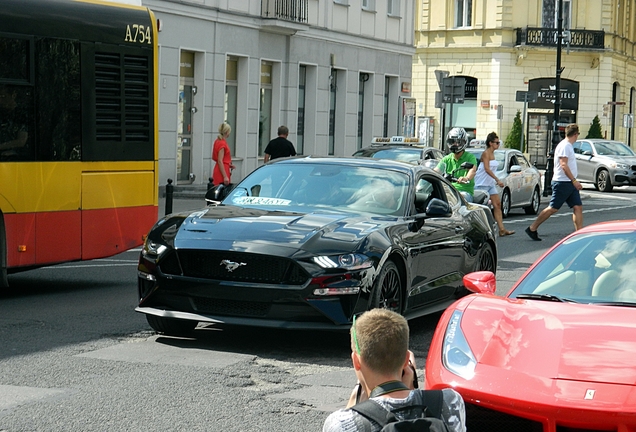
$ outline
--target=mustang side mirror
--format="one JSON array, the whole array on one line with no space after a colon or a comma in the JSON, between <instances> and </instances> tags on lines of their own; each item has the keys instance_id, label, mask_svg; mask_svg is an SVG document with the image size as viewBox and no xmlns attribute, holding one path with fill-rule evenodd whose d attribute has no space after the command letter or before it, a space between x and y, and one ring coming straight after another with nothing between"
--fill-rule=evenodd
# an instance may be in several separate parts
<instances>
[{"instance_id":1,"label":"mustang side mirror","mask_svg":"<svg viewBox=\"0 0 636 432\"><path fill-rule=\"evenodd\" d=\"M450 205L446 202L438 198L432 198L428 204L426 210L426 216L433 217L445 217L450 216L451 212Z\"/></svg>"}]
</instances>

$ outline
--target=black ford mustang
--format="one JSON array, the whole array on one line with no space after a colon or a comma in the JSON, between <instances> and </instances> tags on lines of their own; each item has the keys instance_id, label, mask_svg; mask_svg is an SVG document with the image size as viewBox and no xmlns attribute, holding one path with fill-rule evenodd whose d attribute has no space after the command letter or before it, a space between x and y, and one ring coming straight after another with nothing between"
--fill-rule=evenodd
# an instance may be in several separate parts
<instances>
[{"instance_id":1,"label":"black ford mustang","mask_svg":"<svg viewBox=\"0 0 636 432\"><path fill-rule=\"evenodd\" d=\"M479 270L496 271L496 237L492 229L492 216L487 208L466 203L448 182L429 168L391 160L301 157L274 161L257 169L236 186L222 202L214 202L200 211L167 215L151 229L141 253L138 269L139 306L135 310L146 314L150 326L158 332L175 335L188 333L200 322L239 325L310 329L348 329L354 315L375 307L390 308L410 318L441 310L466 293L462 280L463 274Z\"/></svg>"}]
</instances>

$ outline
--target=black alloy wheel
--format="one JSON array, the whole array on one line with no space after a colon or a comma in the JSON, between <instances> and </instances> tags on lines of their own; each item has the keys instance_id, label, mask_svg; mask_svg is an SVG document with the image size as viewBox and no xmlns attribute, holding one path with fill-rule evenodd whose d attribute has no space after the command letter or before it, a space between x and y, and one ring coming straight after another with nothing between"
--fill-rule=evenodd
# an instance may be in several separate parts
<instances>
[{"instance_id":1,"label":"black alloy wheel","mask_svg":"<svg viewBox=\"0 0 636 432\"><path fill-rule=\"evenodd\" d=\"M538 212L540 205L540 193L538 185L534 190L532 196L531 202L529 206L524 207L524 210L527 215L536 215Z\"/></svg>"},{"instance_id":2,"label":"black alloy wheel","mask_svg":"<svg viewBox=\"0 0 636 432\"><path fill-rule=\"evenodd\" d=\"M400 275L397 267L393 261L387 260L375 279L373 287L373 296L371 306L373 308L379 308L388 309L401 314L403 307L403 299L401 285Z\"/></svg>"},{"instance_id":3,"label":"black alloy wheel","mask_svg":"<svg viewBox=\"0 0 636 432\"><path fill-rule=\"evenodd\" d=\"M473 271L490 271L496 274L496 266L495 255L492 248L489 243L484 243L480 251Z\"/></svg>"}]
</instances>

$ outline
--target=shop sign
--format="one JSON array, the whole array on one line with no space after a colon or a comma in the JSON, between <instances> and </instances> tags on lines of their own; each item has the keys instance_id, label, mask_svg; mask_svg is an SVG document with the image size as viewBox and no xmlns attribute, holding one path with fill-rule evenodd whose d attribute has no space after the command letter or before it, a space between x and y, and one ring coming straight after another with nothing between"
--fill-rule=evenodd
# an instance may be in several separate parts
<instances>
[{"instance_id":1,"label":"shop sign","mask_svg":"<svg viewBox=\"0 0 636 432\"><path fill-rule=\"evenodd\" d=\"M536 102L532 102L528 103L528 108L554 109L554 104L556 100L556 83L555 78L537 78L529 81L528 89L537 93L537 97ZM560 97L561 109L568 110L578 110L579 100L579 82L567 79L560 79Z\"/></svg>"}]
</instances>

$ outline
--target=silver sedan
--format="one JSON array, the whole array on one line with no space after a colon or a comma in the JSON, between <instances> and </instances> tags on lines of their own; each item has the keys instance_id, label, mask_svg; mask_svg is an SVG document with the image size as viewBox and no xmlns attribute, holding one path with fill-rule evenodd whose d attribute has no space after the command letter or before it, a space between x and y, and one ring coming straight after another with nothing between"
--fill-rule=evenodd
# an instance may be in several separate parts
<instances>
[{"instance_id":1,"label":"silver sedan","mask_svg":"<svg viewBox=\"0 0 636 432\"><path fill-rule=\"evenodd\" d=\"M501 207L503 218L507 217L511 209L516 208L523 208L526 214L532 215L537 214L539 209L541 196L541 174L534 166L533 167L519 150L503 148L505 149L495 150L495 157L499 164L496 173L497 177L503 182L504 188L497 187L501 200ZM474 148L468 147L466 150L474 154L478 161L485 148Z\"/></svg>"},{"instance_id":2,"label":"silver sedan","mask_svg":"<svg viewBox=\"0 0 636 432\"><path fill-rule=\"evenodd\" d=\"M595 188L602 192L611 192L614 186L636 185L636 155L633 150L621 142L601 139L584 139L575 142L573 146L576 156L578 172L578 179L583 182L590 182L594 184Z\"/></svg>"}]
</instances>

